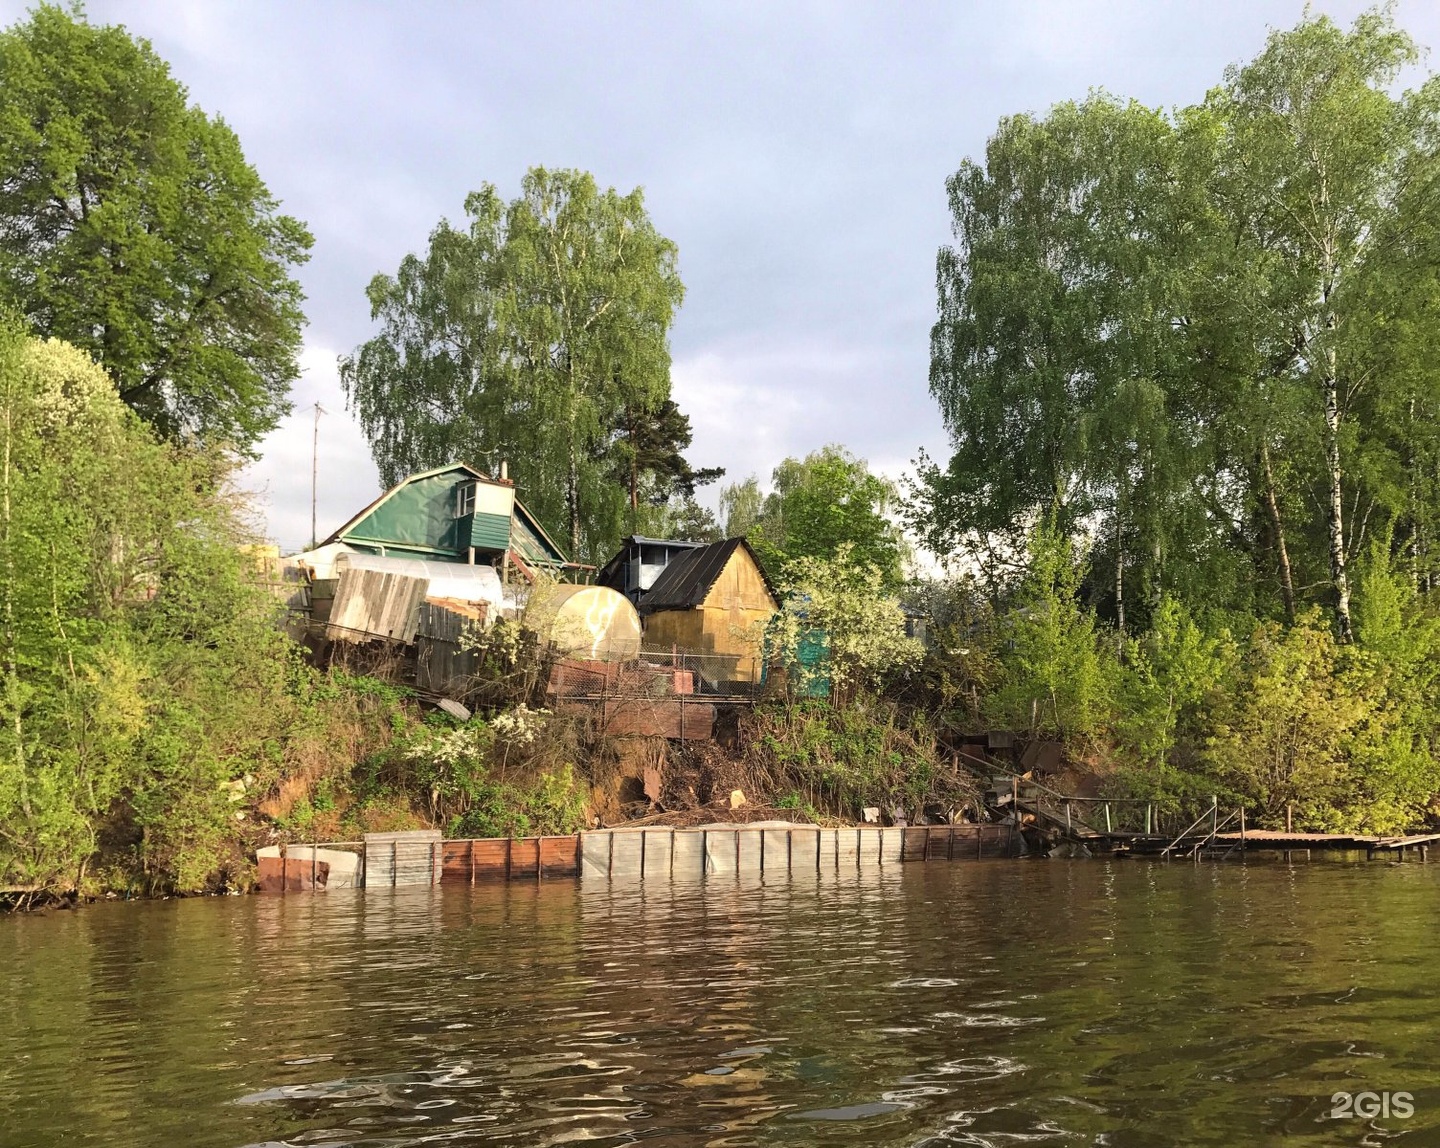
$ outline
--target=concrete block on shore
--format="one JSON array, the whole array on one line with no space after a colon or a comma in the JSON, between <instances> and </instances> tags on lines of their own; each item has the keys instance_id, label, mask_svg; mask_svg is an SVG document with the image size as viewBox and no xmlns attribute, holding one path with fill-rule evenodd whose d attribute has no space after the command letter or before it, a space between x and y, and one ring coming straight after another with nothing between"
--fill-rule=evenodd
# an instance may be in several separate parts
<instances>
[{"instance_id":1,"label":"concrete block on shore","mask_svg":"<svg viewBox=\"0 0 1440 1148\"><path fill-rule=\"evenodd\" d=\"M581 834L581 880L608 880L610 872L610 858L613 836L613 832L597 830Z\"/></svg>"},{"instance_id":2,"label":"concrete block on shore","mask_svg":"<svg viewBox=\"0 0 1440 1148\"><path fill-rule=\"evenodd\" d=\"M676 831L668 827L642 830L644 862L644 876L649 877L669 877L671 869L673 839Z\"/></svg>"},{"instance_id":3,"label":"concrete block on shore","mask_svg":"<svg viewBox=\"0 0 1440 1148\"><path fill-rule=\"evenodd\" d=\"M692 880L704 877L707 866L704 845L704 832L695 830L679 830L674 832L671 841L671 874L676 879Z\"/></svg>"}]
</instances>

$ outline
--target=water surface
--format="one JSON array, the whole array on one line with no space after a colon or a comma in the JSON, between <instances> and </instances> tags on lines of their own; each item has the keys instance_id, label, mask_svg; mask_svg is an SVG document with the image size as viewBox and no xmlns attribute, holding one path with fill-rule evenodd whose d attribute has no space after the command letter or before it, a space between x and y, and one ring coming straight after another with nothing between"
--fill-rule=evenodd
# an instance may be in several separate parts
<instances>
[{"instance_id":1,"label":"water surface","mask_svg":"<svg viewBox=\"0 0 1440 1148\"><path fill-rule=\"evenodd\" d=\"M98 905L72 912L0 920L0 1143L223 1146L598 1145L1282 1145L1440 1143L1440 964L1435 947L1440 865L1316 862L1291 865L1072 861L934 863L804 882L720 881L607 888L563 883ZM1333 1092L1411 1092L1414 1117L1330 1120Z\"/></svg>"}]
</instances>

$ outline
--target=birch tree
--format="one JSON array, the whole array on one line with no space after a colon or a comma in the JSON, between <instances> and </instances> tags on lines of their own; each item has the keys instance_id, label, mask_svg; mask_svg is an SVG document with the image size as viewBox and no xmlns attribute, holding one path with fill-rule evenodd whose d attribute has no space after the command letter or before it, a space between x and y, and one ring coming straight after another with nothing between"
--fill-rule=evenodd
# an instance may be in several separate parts
<instances>
[{"instance_id":1,"label":"birch tree","mask_svg":"<svg viewBox=\"0 0 1440 1148\"><path fill-rule=\"evenodd\" d=\"M1363 13L1347 33L1325 17L1308 17L1292 30L1271 34L1264 51L1248 64L1228 70L1224 88L1213 97L1226 123L1221 172L1242 237L1277 255L1262 298L1275 328L1293 342L1296 369L1310 388L1320 412L1325 536L1337 632L1343 642L1353 638L1349 565L1353 542L1346 532L1346 421L1363 389L1379 385L1368 362L1357 354L1365 310L1364 278L1396 231L1396 214L1416 175L1429 172L1413 163L1418 142L1410 95L1395 96L1390 90L1403 67L1418 59L1415 43L1394 24L1388 9Z\"/></svg>"},{"instance_id":2,"label":"birch tree","mask_svg":"<svg viewBox=\"0 0 1440 1148\"><path fill-rule=\"evenodd\" d=\"M368 295L381 332L341 361L341 377L385 482L394 483L411 471L463 459L484 465L507 457L527 504L547 523L564 526L574 557L604 558L626 521L626 492L610 479L625 447L626 411L661 411L670 396L669 330L683 297L676 246L656 230L645 209L642 191L601 190L587 172L534 168L524 177L521 195L507 204L490 184L466 198L467 229L441 222L424 257L406 256L396 275L372 279Z\"/></svg>"}]
</instances>

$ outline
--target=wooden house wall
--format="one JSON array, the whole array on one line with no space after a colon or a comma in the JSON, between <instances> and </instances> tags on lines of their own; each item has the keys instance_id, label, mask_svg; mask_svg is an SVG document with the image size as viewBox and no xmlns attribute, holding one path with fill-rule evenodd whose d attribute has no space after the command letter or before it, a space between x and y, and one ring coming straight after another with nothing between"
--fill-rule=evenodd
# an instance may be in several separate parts
<instances>
[{"instance_id":1,"label":"wooden house wall","mask_svg":"<svg viewBox=\"0 0 1440 1148\"><path fill-rule=\"evenodd\" d=\"M715 581L701 606L693 609L658 611L646 620L645 643L652 649L669 645L689 651L737 657L735 680L754 682L760 681L761 666L752 638L758 626L770 621L778 607L757 567L743 548L737 548Z\"/></svg>"}]
</instances>

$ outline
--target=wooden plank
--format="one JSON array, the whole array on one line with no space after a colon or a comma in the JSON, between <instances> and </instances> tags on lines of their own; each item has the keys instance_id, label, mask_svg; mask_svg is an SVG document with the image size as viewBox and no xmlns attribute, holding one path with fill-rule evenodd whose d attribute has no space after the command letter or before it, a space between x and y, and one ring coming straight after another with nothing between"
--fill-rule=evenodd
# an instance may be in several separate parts
<instances>
[{"instance_id":1,"label":"wooden plank","mask_svg":"<svg viewBox=\"0 0 1440 1148\"><path fill-rule=\"evenodd\" d=\"M470 842L466 840L449 840L441 843L438 857L439 871L438 878L441 883L460 883L469 884L471 880L470 855Z\"/></svg>"},{"instance_id":2,"label":"wooden plank","mask_svg":"<svg viewBox=\"0 0 1440 1148\"><path fill-rule=\"evenodd\" d=\"M541 875L544 879L573 878L579 875L578 857L578 836L541 837L537 842Z\"/></svg>"},{"instance_id":3,"label":"wooden plank","mask_svg":"<svg viewBox=\"0 0 1440 1148\"><path fill-rule=\"evenodd\" d=\"M330 868L329 862L313 862L308 858L262 857L257 858L257 877L260 891L270 893L313 892L323 891L326 887Z\"/></svg>"},{"instance_id":4,"label":"wooden plank","mask_svg":"<svg viewBox=\"0 0 1440 1148\"><path fill-rule=\"evenodd\" d=\"M540 859L539 840L534 838L510 838L510 863L509 874L511 880L538 880L541 876L539 867Z\"/></svg>"}]
</instances>

